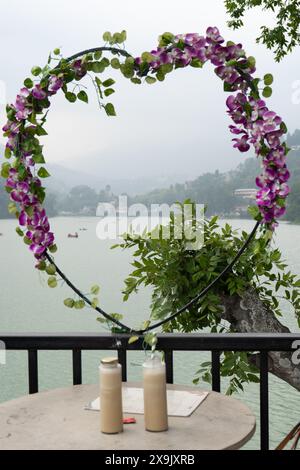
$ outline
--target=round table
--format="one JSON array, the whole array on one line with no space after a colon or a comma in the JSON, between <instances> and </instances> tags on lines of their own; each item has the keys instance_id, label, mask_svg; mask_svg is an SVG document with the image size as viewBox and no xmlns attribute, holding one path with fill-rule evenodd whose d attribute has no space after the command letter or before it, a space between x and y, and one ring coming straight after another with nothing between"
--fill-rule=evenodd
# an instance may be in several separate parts
<instances>
[{"instance_id":1,"label":"round table","mask_svg":"<svg viewBox=\"0 0 300 470\"><path fill-rule=\"evenodd\" d=\"M156 449L173 450L208 450L237 449L243 446L253 435L255 431L255 418L250 409L239 400L212 391L190 417L169 417L169 431L156 433L144 431L144 415L130 415L136 417L136 424L124 424L124 433L109 435L100 432L100 420L98 411L84 410L85 405L98 396L98 385L78 385L72 387L47 391L22 397L0 404L0 449L101 449L136 450L145 449L152 450ZM174 385L167 387L179 390L187 390L194 393L200 390L195 387L185 387ZM137 384L124 383L124 387L137 386Z\"/></svg>"}]
</instances>

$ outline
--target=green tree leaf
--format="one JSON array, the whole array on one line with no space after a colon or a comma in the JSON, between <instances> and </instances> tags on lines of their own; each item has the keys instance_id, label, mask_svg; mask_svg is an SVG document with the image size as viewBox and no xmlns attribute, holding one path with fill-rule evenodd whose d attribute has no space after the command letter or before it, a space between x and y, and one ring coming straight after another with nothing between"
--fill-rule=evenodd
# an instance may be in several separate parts
<instances>
[{"instance_id":1,"label":"green tree leaf","mask_svg":"<svg viewBox=\"0 0 300 470\"><path fill-rule=\"evenodd\" d=\"M4 156L6 159L10 159L12 155L11 149L8 147L6 147L4 152Z\"/></svg>"},{"instance_id":2,"label":"green tree leaf","mask_svg":"<svg viewBox=\"0 0 300 470\"><path fill-rule=\"evenodd\" d=\"M141 79L140 79L137 77L133 77L130 79L132 83L136 84L140 84L142 83Z\"/></svg>"},{"instance_id":3,"label":"green tree leaf","mask_svg":"<svg viewBox=\"0 0 300 470\"><path fill-rule=\"evenodd\" d=\"M48 286L51 288L55 288L57 285L57 280L55 276L52 276L48 278Z\"/></svg>"},{"instance_id":4,"label":"green tree leaf","mask_svg":"<svg viewBox=\"0 0 300 470\"><path fill-rule=\"evenodd\" d=\"M31 78L26 78L24 81L24 86L28 88L29 89L31 89L34 85L34 84Z\"/></svg>"},{"instance_id":5,"label":"green tree leaf","mask_svg":"<svg viewBox=\"0 0 300 470\"><path fill-rule=\"evenodd\" d=\"M146 51L141 54L141 57L143 61L149 63L153 61L154 60L154 56L150 53Z\"/></svg>"},{"instance_id":6,"label":"green tree leaf","mask_svg":"<svg viewBox=\"0 0 300 470\"><path fill-rule=\"evenodd\" d=\"M267 86L271 85L273 82L273 75L269 73L270 74L266 74L264 77L264 84Z\"/></svg>"},{"instance_id":7,"label":"green tree leaf","mask_svg":"<svg viewBox=\"0 0 300 470\"><path fill-rule=\"evenodd\" d=\"M96 51L94 54L94 60L96 61L100 60L100 59L102 56L102 51Z\"/></svg>"},{"instance_id":8,"label":"green tree leaf","mask_svg":"<svg viewBox=\"0 0 300 470\"><path fill-rule=\"evenodd\" d=\"M56 268L54 264L49 264L45 267L47 268L45 269L48 275L54 275L56 272Z\"/></svg>"},{"instance_id":9,"label":"green tree leaf","mask_svg":"<svg viewBox=\"0 0 300 470\"><path fill-rule=\"evenodd\" d=\"M104 32L103 36L102 36L104 41L106 42L110 42L112 40L112 36L110 32L109 31L105 31L107 32Z\"/></svg>"},{"instance_id":10,"label":"green tree leaf","mask_svg":"<svg viewBox=\"0 0 300 470\"><path fill-rule=\"evenodd\" d=\"M92 299L91 304L92 308L94 308L94 309L98 306L99 302L99 299L96 297Z\"/></svg>"},{"instance_id":11,"label":"green tree leaf","mask_svg":"<svg viewBox=\"0 0 300 470\"><path fill-rule=\"evenodd\" d=\"M265 98L269 98L272 94L272 88L268 86L264 87L262 94Z\"/></svg>"},{"instance_id":12,"label":"green tree leaf","mask_svg":"<svg viewBox=\"0 0 300 470\"><path fill-rule=\"evenodd\" d=\"M69 308L73 308L75 303L74 299L70 298L66 298L64 301L64 305Z\"/></svg>"},{"instance_id":13,"label":"green tree leaf","mask_svg":"<svg viewBox=\"0 0 300 470\"><path fill-rule=\"evenodd\" d=\"M43 155L41 154L34 154L32 158L33 158L34 162L38 164L42 164L45 163L45 160Z\"/></svg>"},{"instance_id":14,"label":"green tree leaf","mask_svg":"<svg viewBox=\"0 0 300 470\"><path fill-rule=\"evenodd\" d=\"M146 83L151 84L153 84L157 81L155 77L147 76L145 79Z\"/></svg>"},{"instance_id":15,"label":"green tree leaf","mask_svg":"<svg viewBox=\"0 0 300 470\"><path fill-rule=\"evenodd\" d=\"M105 65L100 62L92 62L90 65L90 69L95 73L102 73L105 69Z\"/></svg>"},{"instance_id":16,"label":"green tree leaf","mask_svg":"<svg viewBox=\"0 0 300 470\"><path fill-rule=\"evenodd\" d=\"M66 98L69 102L74 103L76 101L77 97L75 93L71 92L66 92L65 95Z\"/></svg>"},{"instance_id":17,"label":"green tree leaf","mask_svg":"<svg viewBox=\"0 0 300 470\"><path fill-rule=\"evenodd\" d=\"M86 103L88 103L88 97L87 93L83 90L82 90L77 94L77 98L82 101Z\"/></svg>"},{"instance_id":18,"label":"green tree leaf","mask_svg":"<svg viewBox=\"0 0 300 470\"><path fill-rule=\"evenodd\" d=\"M139 336L134 336L136 335L132 336L128 339L128 344L131 344L139 340Z\"/></svg>"},{"instance_id":19,"label":"green tree leaf","mask_svg":"<svg viewBox=\"0 0 300 470\"><path fill-rule=\"evenodd\" d=\"M104 90L104 95L107 97L116 92L115 91L115 90L111 88L108 88Z\"/></svg>"},{"instance_id":20,"label":"green tree leaf","mask_svg":"<svg viewBox=\"0 0 300 470\"><path fill-rule=\"evenodd\" d=\"M50 176L49 172L45 169L47 168L42 167L40 168L39 169L37 173L40 178L46 178Z\"/></svg>"},{"instance_id":21,"label":"green tree leaf","mask_svg":"<svg viewBox=\"0 0 300 470\"><path fill-rule=\"evenodd\" d=\"M105 110L107 115L110 116L116 116L116 114L114 106L112 103L107 103L104 107Z\"/></svg>"},{"instance_id":22,"label":"green tree leaf","mask_svg":"<svg viewBox=\"0 0 300 470\"><path fill-rule=\"evenodd\" d=\"M9 174L9 171L11 167L10 163L6 162L4 162L3 164L2 162L1 171L1 176L4 178L8 178Z\"/></svg>"},{"instance_id":23,"label":"green tree leaf","mask_svg":"<svg viewBox=\"0 0 300 470\"><path fill-rule=\"evenodd\" d=\"M18 210L15 203L14 202L10 202L8 205L8 212L11 214L15 214Z\"/></svg>"},{"instance_id":24,"label":"green tree leaf","mask_svg":"<svg viewBox=\"0 0 300 470\"><path fill-rule=\"evenodd\" d=\"M111 61L111 67L115 69L119 69L120 67L120 62L118 58L112 58Z\"/></svg>"},{"instance_id":25,"label":"green tree leaf","mask_svg":"<svg viewBox=\"0 0 300 470\"><path fill-rule=\"evenodd\" d=\"M24 232L22 231L20 227L16 227L16 233L21 237L25 236L24 235Z\"/></svg>"},{"instance_id":26,"label":"green tree leaf","mask_svg":"<svg viewBox=\"0 0 300 470\"><path fill-rule=\"evenodd\" d=\"M114 83L115 85L115 80L114 80L111 78L108 79L102 82L102 85L105 87L109 87L113 85Z\"/></svg>"},{"instance_id":27,"label":"green tree leaf","mask_svg":"<svg viewBox=\"0 0 300 470\"><path fill-rule=\"evenodd\" d=\"M42 70L41 67L37 66L33 66L35 67L32 67L31 72L33 76L37 76L41 74Z\"/></svg>"},{"instance_id":28,"label":"green tree leaf","mask_svg":"<svg viewBox=\"0 0 300 470\"><path fill-rule=\"evenodd\" d=\"M37 125L36 130L37 135L39 136L43 136L48 135L46 131L41 125Z\"/></svg>"},{"instance_id":29,"label":"green tree leaf","mask_svg":"<svg viewBox=\"0 0 300 470\"><path fill-rule=\"evenodd\" d=\"M91 294L96 295L98 295L100 291L100 286L98 285L93 285L90 290Z\"/></svg>"}]
</instances>

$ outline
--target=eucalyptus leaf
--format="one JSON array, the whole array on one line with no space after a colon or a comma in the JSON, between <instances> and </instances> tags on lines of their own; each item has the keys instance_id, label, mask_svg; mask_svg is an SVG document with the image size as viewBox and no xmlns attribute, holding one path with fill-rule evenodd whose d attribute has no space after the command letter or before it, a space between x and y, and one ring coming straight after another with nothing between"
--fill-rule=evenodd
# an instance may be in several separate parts
<instances>
[{"instance_id":1,"label":"eucalyptus leaf","mask_svg":"<svg viewBox=\"0 0 300 470\"><path fill-rule=\"evenodd\" d=\"M264 84L268 86L272 84L273 82L273 75L271 74L266 74L264 77Z\"/></svg>"},{"instance_id":2,"label":"eucalyptus leaf","mask_svg":"<svg viewBox=\"0 0 300 470\"><path fill-rule=\"evenodd\" d=\"M272 94L272 88L268 86L265 86L263 90L262 94L265 98L269 98Z\"/></svg>"},{"instance_id":3,"label":"eucalyptus leaf","mask_svg":"<svg viewBox=\"0 0 300 470\"><path fill-rule=\"evenodd\" d=\"M75 303L74 299L70 298L66 298L64 301L64 305L69 308L73 308Z\"/></svg>"},{"instance_id":4,"label":"eucalyptus leaf","mask_svg":"<svg viewBox=\"0 0 300 470\"><path fill-rule=\"evenodd\" d=\"M48 286L51 288L55 288L57 285L57 280L55 276L52 276L48 278Z\"/></svg>"}]
</instances>

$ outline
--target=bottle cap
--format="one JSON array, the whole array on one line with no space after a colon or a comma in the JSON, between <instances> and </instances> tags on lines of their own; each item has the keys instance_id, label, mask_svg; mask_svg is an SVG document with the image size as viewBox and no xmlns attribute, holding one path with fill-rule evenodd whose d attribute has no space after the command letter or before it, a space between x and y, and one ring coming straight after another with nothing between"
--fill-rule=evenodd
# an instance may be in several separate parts
<instances>
[{"instance_id":1,"label":"bottle cap","mask_svg":"<svg viewBox=\"0 0 300 470\"><path fill-rule=\"evenodd\" d=\"M118 358L114 357L108 357L101 359L101 364L110 366L114 366L118 364Z\"/></svg>"}]
</instances>

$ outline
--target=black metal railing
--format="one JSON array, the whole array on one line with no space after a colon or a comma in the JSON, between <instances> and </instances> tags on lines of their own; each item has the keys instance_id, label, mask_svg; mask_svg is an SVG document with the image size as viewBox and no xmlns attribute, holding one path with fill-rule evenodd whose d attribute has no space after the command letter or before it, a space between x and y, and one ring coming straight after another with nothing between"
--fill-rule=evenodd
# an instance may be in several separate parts
<instances>
[{"instance_id":1,"label":"black metal railing","mask_svg":"<svg viewBox=\"0 0 300 470\"><path fill-rule=\"evenodd\" d=\"M268 375L268 351L293 351L293 341L300 341L300 334L268 334L264 333L234 334L198 334L158 334L158 349L164 351L166 364L167 382L173 384L173 351L211 351L212 359L212 391L220 392L221 381L220 372L220 354L224 351L239 351L258 352L260 356L260 442L262 450L269 450L269 398ZM7 350L28 350L28 359L29 393L38 393L38 350L71 350L73 363L73 385L82 384L82 350L117 350L119 361L122 365L123 382L127 380L127 350L144 350L142 337L136 342L128 344L129 335L122 335L106 333L49 333L45 334L39 333L0 333L0 341L3 341Z\"/></svg>"}]
</instances>

